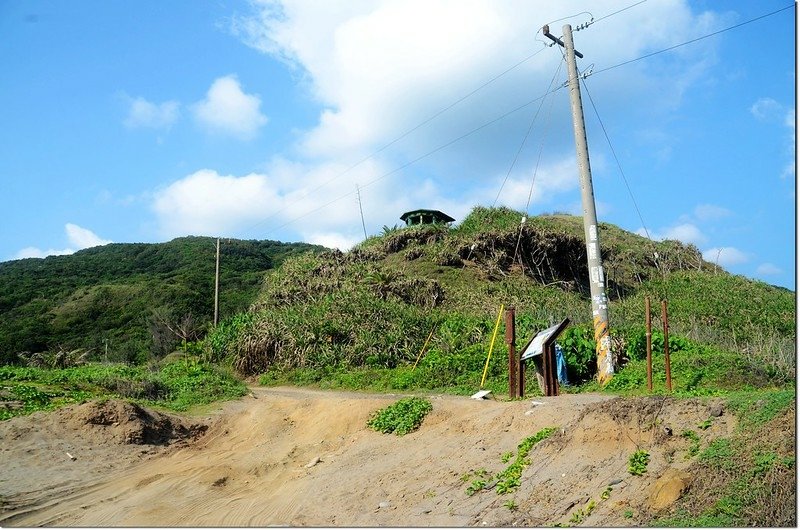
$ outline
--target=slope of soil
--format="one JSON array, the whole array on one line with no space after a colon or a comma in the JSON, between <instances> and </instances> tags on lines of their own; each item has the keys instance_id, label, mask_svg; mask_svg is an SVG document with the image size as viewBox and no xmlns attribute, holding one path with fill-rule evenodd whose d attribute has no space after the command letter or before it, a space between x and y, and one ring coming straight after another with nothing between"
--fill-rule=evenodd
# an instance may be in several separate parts
<instances>
[{"instance_id":1,"label":"slope of soil","mask_svg":"<svg viewBox=\"0 0 800 530\"><path fill-rule=\"evenodd\" d=\"M183 423L172 430L180 442L171 446L129 444L132 437L99 430L95 423L76 420L81 414L77 409L10 420L0 427L6 466L0 484L4 501L0 514L2 526L255 526L278 525L351 526L454 526L545 525L568 522L575 511L593 498L598 506L580 523L593 526L626 526L651 513L648 498L657 478L672 468L685 468L691 461L683 458L689 442L678 434L708 418L711 402L657 398L620 399L602 395L582 394L513 402L479 401L453 396L430 396L434 408L418 431L402 437L380 434L365 427L371 412L397 400L401 396L319 391L293 388L257 388L249 398L227 404L204 420L209 426L205 436L192 439L203 428ZM552 425L560 429L532 449L519 491L501 496L491 489L467 496L468 476L481 468L493 474L505 468L500 455L516 450L520 440ZM646 475L637 478L627 473L627 457L640 447L652 455ZM733 417L725 413L700 435L705 438L729 435L735 425ZM134 437L145 442L165 443L171 436ZM115 417L107 417L103 429L113 427ZM504 505L512 498L518 507L514 512ZM600 496L610 483L614 484L605 499ZM78 458L74 462L62 456L67 451ZM627 509L635 514L632 518L623 516Z\"/></svg>"},{"instance_id":2,"label":"slope of soil","mask_svg":"<svg viewBox=\"0 0 800 530\"><path fill-rule=\"evenodd\" d=\"M205 432L206 425L189 422L179 417L146 410L137 405L117 400L91 402L61 409L51 413L39 412L0 423L0 437L3 441L0 453L3 463L3 471L0 475L0 521L11 513L59 500L118 472L168 451L172 447L185 445Z\"/></svg>"}]
</instances>

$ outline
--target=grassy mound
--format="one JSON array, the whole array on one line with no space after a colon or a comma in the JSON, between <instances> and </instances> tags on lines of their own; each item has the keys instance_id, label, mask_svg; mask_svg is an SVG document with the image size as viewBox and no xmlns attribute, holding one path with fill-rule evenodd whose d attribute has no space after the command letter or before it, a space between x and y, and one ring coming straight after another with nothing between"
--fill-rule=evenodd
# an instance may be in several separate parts
<instances>
[{"instance_id":1,"label":"grassy mound","mask_svg":"<svg viewBox=\"0 0 800 530\"><path fill-rule=\"evenodd\" d=\"M491 209L478 207L456 227L433 225L388 229L346 253L335 251L288 259L281 268L267 274L260 296L247 313L225 322L206 340L214 359L229 359L236 370L245 375L263 374L264 383L292 382L337 388L473 390L480 381L500 304L517 307L517 349L537 331L568 317L573 323L562 337L572 382L590 381L594 373L594 347L581 218L564 215L548 215L522 220L523 214L506 208ZM711 393L750 386L779 385L791 379L794 368L794 296L789 291L725 273L705 262L697 249L672 240L655 243L611 225L601 224L602 252L607 273L612 332L621 364L630 361L614 383L619 391L642 387L644 296L652 297L655 329L661 328L657 300L669 299L674 386L687 392ZM507 387L505 360L507 351L501 331L488 366L487 387L500 392ZM661 352L656 332L656 356Z\"/></svg>"}]
</instances>

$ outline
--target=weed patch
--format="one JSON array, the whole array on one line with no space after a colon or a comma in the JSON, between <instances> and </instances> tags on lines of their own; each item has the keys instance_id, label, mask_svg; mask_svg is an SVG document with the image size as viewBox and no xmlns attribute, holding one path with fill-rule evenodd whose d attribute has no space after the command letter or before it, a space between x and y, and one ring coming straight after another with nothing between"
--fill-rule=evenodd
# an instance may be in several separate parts
<instances>
[{"instance_id":1,"label":"weed patch","mask_svg":"<svg viewBox=\"0 0 800 530\"><path fill-rule=\"evenodd\" d=\"M629 457L628 466L628 471L631 475L640 476L646 472L650 457L649 453L643 450L638 450Z\"/></svg>"},{"instance_id":2,"label":"weed patch","mask_svg":"<svg viewBox=\"0 0 800 530\"><path fill-rule=\"evenodd\" d=\"M427 400L415 397L411 397L402 399L391 405L383 409L377 411L372 415L367 424L371 429L384 433L394 433L399 436L405 435L418 429L425 417L433 408L431 403Z\"/></svg>"},{"instance_id":3,"label":"weed patch","mask_svg":"<svg viewBox=\"0 0 800 530\"><path fill-rule=\"evenodd\" d=\"M651 522L655 526L732 526L783 527L796 525L796 480L794 434L794 406L792 402L781 410L776 410L785 397L779 392L772 391L772 396L763 392L749 398L737 395L736 400L746 415L756 411L750 406L762 399L759 410L768 409L769 421L759 416L749 422L740 422L740 428L730 437L713 440L701 451L690 469L693 479L689 494L679 501L678 509L673 515Z\"/></svg>"},{"instance_id":4,"label":"weed patch","mask_svg":"<svg viewBox=\"0 0 800 530\"><path fill-rule=\"evenodd\" d=\"M518 446L517 454L514 462L496 476L497 481L496 490L500 495L516 491L521 484L521 477L523 469L532 463L527 457L533 447L541 441L549 437L552 433L556 431L558 427L549 427L539 431L534 435L523 439Z\"/></svg>"},{"instance_id":5,"label":"weed patch","mask_svg":"<svg viewBox=\"0 0 800 530\"><path fill-rule=\"evenodd\" d=\"M700 449L700 439L696 432L690 430L686 430L682 432L681 436L686 439L690 441L690 444L686 455L686 459L689 459L697 455Z\"/></svg>"},{"instance_id":6,"label":"weed patch","mask_svg":"<svg viewBox=\"0 0 800 530\"><path fill-rule=\"evenodd\" d=\"M175 411L185 411L191 406L240 397L246 393L246 386L229 371L216 366L187 358L166 364L155 372L143 367L121 365L93 364L61 369L4 366L0 368L0 391L7 402L18 403L17 407L0 409L1 420L42 410L51 410L68 404L81 403L93 398L112 397L128 399L138 402Z\"/></svg>"}]
</instances>

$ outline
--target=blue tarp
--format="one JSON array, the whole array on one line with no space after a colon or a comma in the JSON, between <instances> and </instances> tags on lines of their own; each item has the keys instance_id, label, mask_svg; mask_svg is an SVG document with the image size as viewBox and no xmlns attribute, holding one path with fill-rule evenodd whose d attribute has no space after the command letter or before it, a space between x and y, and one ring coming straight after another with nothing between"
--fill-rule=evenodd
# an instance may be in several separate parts
<instances>
[{"instance_id":1,"label":"blue tarp","mask_svg":"<svg viewBox=\"0 0 800 530\"><path fill-rule=\"evenodd\" d=\"M557 377L560 384L568 385L567 370L566 364L561 346L557 342L555 345L556 360L557 370Z\"/></svg>"}]
</instances>

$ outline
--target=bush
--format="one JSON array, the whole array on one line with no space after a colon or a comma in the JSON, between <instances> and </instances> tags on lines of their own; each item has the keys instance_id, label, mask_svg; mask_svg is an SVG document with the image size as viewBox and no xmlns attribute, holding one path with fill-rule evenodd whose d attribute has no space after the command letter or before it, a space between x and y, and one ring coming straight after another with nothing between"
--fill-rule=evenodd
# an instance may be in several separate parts
<instances>
[{"instance_id":1,"label":"bush","mask_svg":"<svg viewBox=\"0 0 800 530\"><path fill-rule=\"evenodd\" d=\"M394 433L400 436L414 431L420 426L424 418L433 408L431 403L425 399L414 397L402 399L391 405L383 409L376 411L370 418L367 424L370 428L383 433Z\"/></svg>"},{"instance_id":2,"label":"bush","mask_svg":"<svg viewBox=\"0 0 800 530\"><path fill-rule=\"evenodd\" d=\"M7 419L13 416L28 414L37 410L50 410L67 404L82 402L88 399L100 397L118 397L142 402L176 411L185 411L191 406L244 396L248 388L229 371L193 358L187 358L168 363L155 372L142 367L121 365L89 364L83 366L63 369L46 369L4 366L0 368L0 387L7 389L14 399L22 402L22 406L14 410L1 412L0 419Z\"/></svg>"},{"instance_id":3,"label":"bush","mask_svg":"<svg viewBox=\"0 0 800 530\"><path fill-rule=\"evenodd\" d=\"M204 346L205 352L211 362L219 362L226 358L234 353L235 344L241 333L253 321L253 314L249 313L239 313L227 319L222 322L208 334L204 342Z\"/></svg>"},{"instance_id":4,"label":"bush","mask_svg":"<svg viewBox=\"0 0 800 530\"><path fill-rule=\"evenodd\" d=\"M578 384L592 379L597 372L597 363L596 344L593 337L593 329L588 325L582 325L568 327L558 340L562 347L568 374L568 380L573 384Z\"/></svg>"},{"instance_id":5,"label":"bush","mask_svg":"<svg viewBox=\"0 0 800 530\"><path fill-rule=\"evenodd\" d=\"M641 476L646 472L650 457L649 453L643 450L636 450L629 458L628 472L632 475L637 476Z\"/></svg>"}]
</instances>

